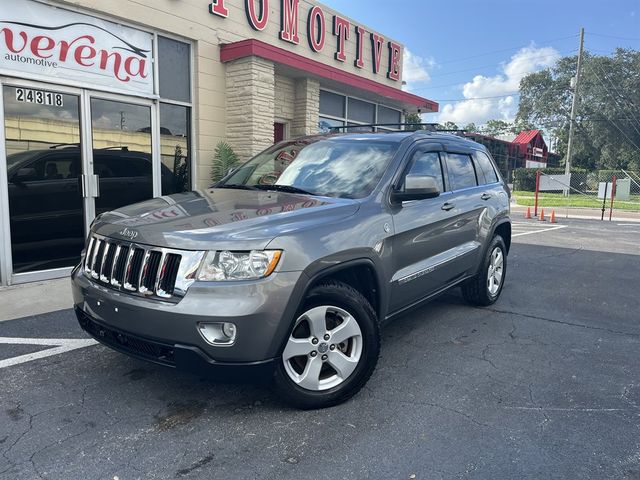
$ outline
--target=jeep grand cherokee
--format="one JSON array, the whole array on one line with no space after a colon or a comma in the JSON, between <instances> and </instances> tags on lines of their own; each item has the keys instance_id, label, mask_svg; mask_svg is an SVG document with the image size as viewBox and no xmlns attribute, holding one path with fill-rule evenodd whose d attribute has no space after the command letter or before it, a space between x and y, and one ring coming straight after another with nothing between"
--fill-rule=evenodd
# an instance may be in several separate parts
<instances>
[{"instance_id":1,"label":"jeep grand cherokee","mask_svg":"<svg viewBox=\"0 0 640 480\"><path fill-rule=\"evenodd\" d=\"M453 134L421 132L335 134L307 137L279 143L244 164L209 189L158 198L102 214L93 223L81 263L72 272L74 303L80 325L92 336L115 350L160 364L202 372L206 369L247 369L272 374L282 397L300 408L318 408L337 404L351 397L364 385L376 367L380 346L379 325L455 286L461 286L464 298L476 305L490 305L498 299L504 284L511 233L508 190L485 147Z\"/></svg>"}]
</instances>

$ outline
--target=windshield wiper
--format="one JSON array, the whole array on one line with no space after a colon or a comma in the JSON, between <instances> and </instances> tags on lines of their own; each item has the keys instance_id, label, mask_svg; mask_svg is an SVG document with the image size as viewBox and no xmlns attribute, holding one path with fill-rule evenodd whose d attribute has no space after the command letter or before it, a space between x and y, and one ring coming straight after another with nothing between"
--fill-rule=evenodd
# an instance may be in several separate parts
<instances>
[{"instance_id":1,"label":"windshield wiper","mask_svg":"<svg viewBox=\"0 0 640 480\"><path fill-rule=\"evenodd\" d=\"M274 184L272 185L257 185L254 187L263 190L271 190L280 191L288 193L294 193L308 195L317 195L307 191L294 186L286 185L280 185Z\"/></svg>"},{"instance_id":2,"label":"windshield wiper","mask_svg":"<svg viewBox=\"0 0 640 480\"><path fill-rule=\"evenodd\" d=\"M223 184L221 185L215 185L211 188L220 188L231 189L250 190L260 190L260 189L254 186L247 185L241 184Z\"/></svg>"}]
</instances>

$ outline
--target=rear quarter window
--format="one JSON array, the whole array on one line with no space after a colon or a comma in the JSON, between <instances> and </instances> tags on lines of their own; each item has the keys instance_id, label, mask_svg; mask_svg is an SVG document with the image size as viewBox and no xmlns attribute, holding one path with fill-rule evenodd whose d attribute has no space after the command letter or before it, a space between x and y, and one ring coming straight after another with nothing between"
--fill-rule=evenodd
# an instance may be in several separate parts
<instances>
[{"instance_id":1,"label":"rear quarter window","mask_svg":"<svg viewBox=\"0 0 640 480\"><path fill-rule=\"evenodd\" d=\"M476 162L482 172L484 177L487 184L495 183L498 182L498 178L492 163L490 159L486 153L478 151L474 155ZM480 174L478 178L481 178Z\"/></svg>"}]
</instances>

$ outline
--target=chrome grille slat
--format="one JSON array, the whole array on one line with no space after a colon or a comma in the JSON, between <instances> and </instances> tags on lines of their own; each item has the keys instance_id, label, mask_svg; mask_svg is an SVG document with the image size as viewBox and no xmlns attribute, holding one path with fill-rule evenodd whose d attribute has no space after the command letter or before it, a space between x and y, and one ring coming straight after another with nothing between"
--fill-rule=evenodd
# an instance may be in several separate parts
<instances>
[{"instance_id":1,"label":"chrome grille slat","mask_svg":"<svg viewBox=\"0 0 640 480\"><path fill-rule=\"evenodd\" d=\"M109 278L105 274L105 268L109 269L108 264L109 257L111 250L115 245L105 240L105 245L104 250L102 255L102 259L101 266L99 272L99 277L100 281L107 283L109 282Z\"/></svg>"},{"instance_id":2,"label":"chrome grille slat","mask_svg":"<svg viewBox=\"0 0 640 480\"><path fill-rule=\"evenodd\" d=\"M134 291L136 290L129 281L131 276L131 265L136 248L130 247L124 269L123 284L125 290Z\"/></svg>"},{"instance_id":3,"label":"chrome grille slat","mask_svg":"<svg viewBox=\"0 0 640 480\"><path fill-rule=\"evenodd\" d=\"M87 248L84 269L85 272L88 273L90 272L90 267L91 263L90 263L92 259L93 247L96 240L94 237L91 237Z\"/></svg>"},{"instance_id":4,"label":"chrome grille slat","mask_svg":"<svg viewBox=\"0 0 640 480\"><path fill-rule=\"evenodd\" d=\"M121 245L117 245L116 248L114 255L113 263L110 275L110 284L115 287L120 287L121 285L115 277L116 268L118 264L120 254L121 250Z\"/></svg>"},{"instance_id":5,"label":"chrome grille slat","mask_svg":"<svg viewBox=\"0 0 640 480\"><path fill-rule=\"evenodd\" d=\"M103 240L101 240L97 239L95 243L94 248L93 256L91 264L90 273L92 278L96 279L98 278L98 274L96 268L96 263L98 259L98 255L100 251Z\"/></svg>"},{"instance_id":6,"label":"chrome grille slat","mask_svg":"<svg viewBox=\"0 0 640 480\"><path fill-rule=\"evenodd\" d=\"M148 265L151 254L151 250L147 249L144 254L139 274L138 279L137 287L139 292L144 294L148 290L144 287L143 282L147 273Z\"/></svg>"},{"instance_id":7,"label":"chrome grille slat","mask_svg":"<svg viewBox=\"0 0 640 480\"><path fill-rule=\"evenodd\" d=\"M170 255L166 253L163 257L160 268L159 267L158 278L156 284L156 294L163 298L167 298L171 296L167 292L163 290L161 286L162 286L164 282L164 278L167 272L167 267L170 260Z\"/></svg>"},{"instance_id":8,"label":"chrome grille slat","mask_svg":"<svg viewBox=\"0 0 640 480\"><path fill-rule=\"evenodd\" d=\"M186 275L186 272L195 272L199 266L205 252L201 251L186 251L136 244L123 239L106 237L93 233L89 238L84 265L84 271L86 276L111 289L142 297L175 302L185 295L188 287L195 279L195 275Z\"/></svg>"},{"instance_id":9,"label":"chrome grille slat","mask_svg":"<svg viewBox=\"0 0 640 480\"><path fill-rule=\"evenodd\" d=\"M162 254L155 281L154 290L159 296L163 296L158 293L160 292L159 288L163 273L165 268L165 264L167 260L167 256L166 252L162 252Z\"/></svg>"}]
</instances>

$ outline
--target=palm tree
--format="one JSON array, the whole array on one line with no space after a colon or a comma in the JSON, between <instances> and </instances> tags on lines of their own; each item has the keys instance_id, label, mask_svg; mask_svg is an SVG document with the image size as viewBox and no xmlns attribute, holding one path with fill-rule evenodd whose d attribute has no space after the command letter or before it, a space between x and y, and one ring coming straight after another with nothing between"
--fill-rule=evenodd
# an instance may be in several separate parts
<instances>
[{"instance_id":1,"label":"palm tree","mask_svg":"<svg viewBox=\"0 0 640 480\"><path fill-rule=\"evenodd\" d=\"M219 182L222 178L228 174L230 170L237 166L240 162L239 158L228 143L221 141L217 145L215 150L211 172L211 178L214 183Z\"/></svg>"}]
</instances>

